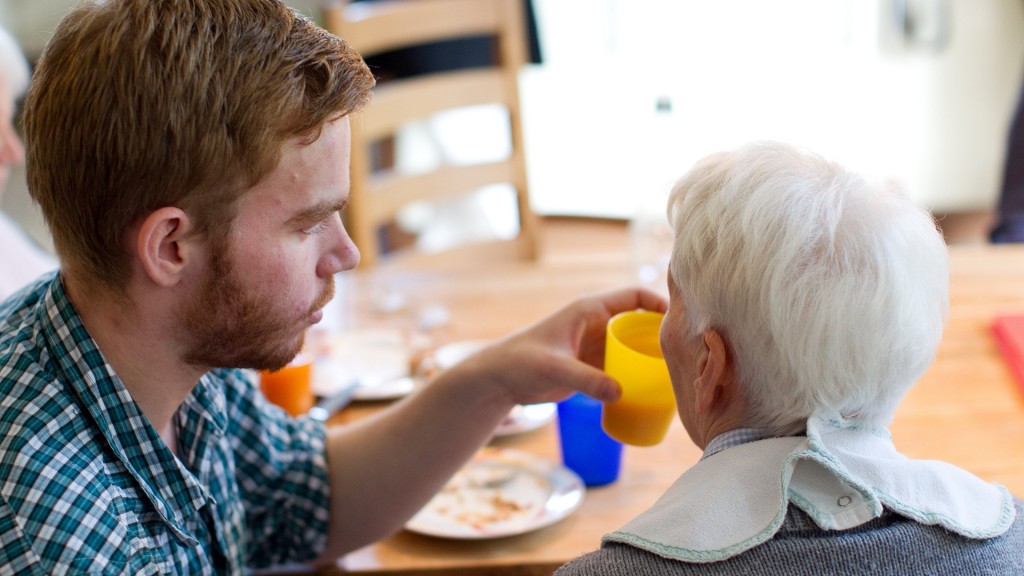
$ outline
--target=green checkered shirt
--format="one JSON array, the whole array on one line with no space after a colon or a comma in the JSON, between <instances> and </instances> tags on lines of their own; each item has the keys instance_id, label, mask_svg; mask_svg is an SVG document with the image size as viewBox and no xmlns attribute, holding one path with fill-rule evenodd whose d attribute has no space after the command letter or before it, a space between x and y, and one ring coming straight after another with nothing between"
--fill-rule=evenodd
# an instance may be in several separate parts
<instances>
[{"instance_id":1,"label":"green checkered shirt","mask_svg":"<svg viewBox=\"0 0 1024 576\"><path fill-rule=\"evenodd\" d=\"M174 416L180 459L172 454L139 409L88 334L57 276L49 275L0 305L0 575L57 573L124 574L178 574L241 573L246 565L257 567L310 559L323 549L326 540L328 487L324 425L305 419L292 419L267 403L257 391L251 371L215 370L204 375Z\"/></svg>"}]
</instances>

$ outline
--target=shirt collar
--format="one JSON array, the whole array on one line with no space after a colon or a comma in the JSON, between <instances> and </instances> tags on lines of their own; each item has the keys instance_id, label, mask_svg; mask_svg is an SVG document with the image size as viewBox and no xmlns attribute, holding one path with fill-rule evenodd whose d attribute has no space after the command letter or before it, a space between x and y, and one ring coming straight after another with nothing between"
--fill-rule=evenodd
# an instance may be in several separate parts
<instances>
[{"instance_id":1,"label":"shirt collar","mask_svg":"<svg viewBox=\"0 0 1024 576\"><path fill-rule=\"evenodd\" d=\"M47 346L51 350L57 376L80 400L80 406L94 422L97 429L107 442L117 458L134 478L156 510L178 538L189 542L193 540L184 529L185 516L193 514L208 499L208 492L166 446L111 367L86 329L65 290L62 279L58 275L44 295L41 323Z\"/></svg>"},{"instance_id":2,"label":"shirt collar","mask_svg":"<svg viewBox=\"0 0 1024 576\"><path fill-rule=\"evenodd\" d=\"M707 444L701 459L705 459L728 448L764 439L770 436L763 431L755 428L741 428L728 431L718 435Z\"/></svg>"},{"instance_id":3,"label":"shirt collar","mask_svg":"<svg viewBox=\"0 0 1024 576\"><path fill-rule=\"evenodd\" d=\"M227 426L226 401L223 387L211 373L207 373L201 379L175 415L175 423L178 436L178 446L185 461L189 463L191 470L197 476L200 487L209 485L211 471L208 450L211 438L220 438L225 434ZM195 498L205 497L205 491L201 494L197 494Z\"/></svg>"}]
</instances>

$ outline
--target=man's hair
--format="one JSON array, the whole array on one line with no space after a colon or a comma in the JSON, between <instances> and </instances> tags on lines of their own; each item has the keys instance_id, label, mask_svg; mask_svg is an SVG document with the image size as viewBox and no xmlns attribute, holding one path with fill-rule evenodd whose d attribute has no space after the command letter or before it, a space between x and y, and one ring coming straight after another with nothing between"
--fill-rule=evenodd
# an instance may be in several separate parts
<instances>
[{"instance_id":1,"label":"man's hair","mask_svg":"<svg viewBox=\"0 0 1024 576\"><path fill-rule=\"evenodd\" d=\"M374 79L361 58L347 44L275 0L91 0L79 5L62 20L40 59L25 103L24 124L27 146L27 175L30 192L42 209L65 269L73 269L110 288L123 288L131 271L125 244L125 231L154 210L168 205L182 208L196 221L197 233L219 243L228 235L239 197L277 166L284 142L295 137L314 142L325 123L357 110L368 101Z\"/></svg>"},{"instance_id":2,"label":"man's hair","mask_svg":"<svg viewBox=\"0 0 1024 576\"><path fill-rule=\"evenodd\" d=\"M703 159L675 185L667 207L675 238L670 270L686 306L689 337L711 327L722 332L735 359L739 381L749 401L747 423L778 435L800 433L810 415L839 416L885 426L901 398L933 360L948 313L948 260L946 246L930 215L899 194L815 155L778 143L756 143Z\"/></svg>"}]
</instances>

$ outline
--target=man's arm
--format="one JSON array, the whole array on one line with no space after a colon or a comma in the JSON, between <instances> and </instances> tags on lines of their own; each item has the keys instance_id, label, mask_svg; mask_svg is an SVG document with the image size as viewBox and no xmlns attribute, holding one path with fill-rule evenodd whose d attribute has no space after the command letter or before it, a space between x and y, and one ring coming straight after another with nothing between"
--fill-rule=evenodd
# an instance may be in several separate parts
<instances>
[{"instance_id":1,"label":"man's arm","mask_svg":"<svg viewBox=\"0 0 1024 576\"><path fill-rule=\"evenodd\" d=\"M667 305L662 297L647 290L623 290L580 299L544 320L481 351L443 373L422 390L373 417L350 426L329 430L327 450L331 490L328 547L320 559L327 561L393 533L415 514L490 437L498 424L516 404L528 404L561 400L577 390L601 400L614 400L620 394L618 384L602 371L606 320L618 312L640 308L664 311Z\"/></svg>"}]
</instances>

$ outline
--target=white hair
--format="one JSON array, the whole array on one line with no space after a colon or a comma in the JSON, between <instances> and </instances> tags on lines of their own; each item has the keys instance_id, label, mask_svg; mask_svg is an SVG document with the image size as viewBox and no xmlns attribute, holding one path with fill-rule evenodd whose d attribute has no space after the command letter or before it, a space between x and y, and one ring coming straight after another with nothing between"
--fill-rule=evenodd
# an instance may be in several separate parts
<instances>
[{"instance_id":1,"label":"white hair","mask_svg":"<svg viewBox=\"0 0 1024 576\"><path fill-rule=\"evenodd\" d=\"M4 29L0 27L0 84L6 84L11 97L16 99L25 93L28 87L30 79L30 69L25 57L13 36Z\"/></svg>"},{"instance_id":2,"label":"white hair","mask_svg":"<svg viewBox=\"0 0 1024 576\"><path fill-rule=\"evenodd\" d=\"M897 193L813 154L783 144L762 142L704 158L673 187L667 210L675 237L670 271L686 306L690 337L710 327L719 330L729 344L748 403L747 423L778 435L799 433L812 414L836 415L878 425L887 425L903 395L933 361L948 314L948 252L930 214Z\"/></svg>"}]
</instances>

